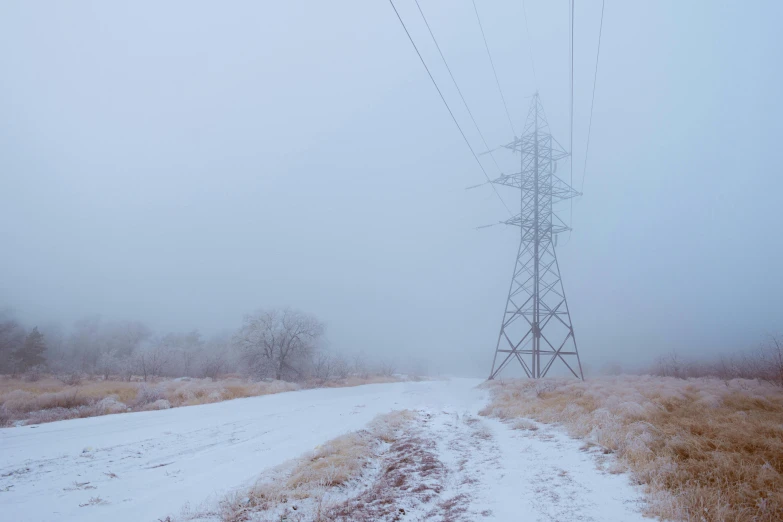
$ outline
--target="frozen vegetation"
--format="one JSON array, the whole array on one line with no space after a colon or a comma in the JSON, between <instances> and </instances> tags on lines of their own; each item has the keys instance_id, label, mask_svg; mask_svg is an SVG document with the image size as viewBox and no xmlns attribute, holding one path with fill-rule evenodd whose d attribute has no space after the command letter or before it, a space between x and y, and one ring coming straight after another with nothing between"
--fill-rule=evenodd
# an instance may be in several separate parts
<instances>
[{"instance_id":1,"label":"frozen vegetation","mask_svg":"<svg viewBox=\"0 0 783 522\"><path fill-rule=\"evenodd\" d=\"M645 486L648 500L647 514L670 520L698 520L708 522L783 521L783 388L759 380L703 378L680 379L668 377L620 376L593 379L586 382L553 379L540 381L502 380L484 384L492 392L492 401L480 414L500 419L519 429L531 429L530 420L563 426L571 436L584 440L584 448L596 447L608 455L616 455L609 468L613 472L631 471L635 483Z\"/></svg>"}]
</instances>

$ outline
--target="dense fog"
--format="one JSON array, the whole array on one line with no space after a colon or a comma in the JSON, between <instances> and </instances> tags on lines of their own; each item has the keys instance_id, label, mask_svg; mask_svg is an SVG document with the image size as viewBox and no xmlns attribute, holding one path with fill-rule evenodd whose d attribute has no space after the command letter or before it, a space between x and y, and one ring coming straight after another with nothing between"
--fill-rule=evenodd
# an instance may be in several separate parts
<instances>
[{"instance_id":1,"label":"dense fog","mask_svg":"<svg viewBox=\"0 0 783 522\"><path fill-rule=\"evenodd\" d=\"M518 230L499 226L475 230L507 217L491 188L464 189L485 181L387 2L344 2L270 2L56 3L4 2L0 8L0 305L5 339L37 347L32 328L43 334L51 360L62 367L116 365L136 353L130 373L165 346L170 373L193 373L182 368L197 363L200 375L257 364L242 355L241 334L260 310L298 314L317 327L306 347L337 353L334 367L370 365L380 371L485 376L489 370L518 243ZM781 170L775 157L783 134L781 43L777 26L783 10L778 2L665 2L610 2L606 9L588 162L584 164L600 9L599 2L578 2L575 32L573 185L585 195L557 209L574 230L559 237L557 250L582 360L594 372L612 363L637 368L671 352L694 357L750 348L783 328ZM522 23L521 2L479 2L484 28L514 125L521 129L531 94L539 90L553 134L565 145L569 140L569 78L567 4L530 0L526 2L529 37ZM492 147L513 139L470 2L420 1L477 122ZM483 149L413 2L398 2L399 11L474 148ZM498 152L503 169L514 169L515 156ZM518 195L500 190L512 210Z\"/></svg>"}]
</instances>

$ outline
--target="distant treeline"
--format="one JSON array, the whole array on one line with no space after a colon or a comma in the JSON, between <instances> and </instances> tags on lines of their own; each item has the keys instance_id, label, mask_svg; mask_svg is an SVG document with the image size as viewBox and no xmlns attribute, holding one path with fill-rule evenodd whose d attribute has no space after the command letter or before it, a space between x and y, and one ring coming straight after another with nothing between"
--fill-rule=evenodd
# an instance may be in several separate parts
<instances>
[{"instance_id":1,"label":"distant treeline","mask_svg":"<svg viewBox=\"0 0 783 522\"><path fill-rule=\"evenodd\" d=\"M51 373L66 379L78 379L80 375L100 376L106 379L151 380L162 377L206 377L214 379L223 374L236 373L259 379L267 378L294 381L341 378L351 375L365 376L372 374L393 375L397 369L392 361L370 360L363 355L348 356L324 350L322 342L326 326L314 316L294 309L268 309L247 315L235 333L205 339L198 331L156 333L139 321L106 321L96 316L79 320L67 331L59 327L41 327L24 325L8 312L0 312L0 374L23 375L34 380L40 373ZM408 368L408 373L426 373L422 368Z\"/></svg>"},{"instance_id":2,"label":"distant treeline","mask_svg":"<svg viewBox=\"0 0 783 522\"><path fill-rule=\"evenodd\" d=\"M701 359L689 358L676 353L672 353L659 357L649 371L653 375L684 378L715 377L726 379L742 378L747 379L756 379L773 383L779 386L783 386L783 337L773 335L756 348L740 351L734 354Z\"/></svg>"}]
</instances>

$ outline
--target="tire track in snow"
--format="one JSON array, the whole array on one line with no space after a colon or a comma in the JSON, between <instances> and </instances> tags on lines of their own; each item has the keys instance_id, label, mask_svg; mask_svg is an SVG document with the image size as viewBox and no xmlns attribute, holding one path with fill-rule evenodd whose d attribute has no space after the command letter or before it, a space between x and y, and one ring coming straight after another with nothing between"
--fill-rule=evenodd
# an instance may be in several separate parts
<instances>
[{"instance_id":1,"label":"tire track in snow","mask_svg":"<svg viewBox=\"0 0 783 522\"><path fill-rule=\"evenodd\" d=\"M594 456L579 451L579 443L552 429L540 427L535 431L518 431L503 423L479 417L472 411L418 410L417 417L387 446L382 447L366 464L362 473L345 484L329 487L308 497L281 504L263 503L257 508L248 507L243 516L254 522L327 520L337 522L463 522L483 520L546 522L628 522L645 520L640 513L640 493L629 485L626 476L602 472ZM204 522L217 522L215 510L207 507L197 517L184 520ZM261 481L272 481L275 477L262 475Z\"/></svg>"}]
</instances>

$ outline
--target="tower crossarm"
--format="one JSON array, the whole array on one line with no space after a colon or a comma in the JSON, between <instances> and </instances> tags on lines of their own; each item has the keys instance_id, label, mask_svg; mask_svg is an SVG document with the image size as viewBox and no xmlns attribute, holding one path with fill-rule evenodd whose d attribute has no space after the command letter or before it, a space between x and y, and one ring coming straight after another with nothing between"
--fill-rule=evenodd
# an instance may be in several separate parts
<instances>
[{"instance_id":1,"label":"tower crossarm","mask_svg":"<svg viewBox=\"0 0 783 522\"><path fill-rule=\"evenodd\" d=\"M498 223L502 224L521 227L525 229L532 229L534 226L534 220L528 215L517 214L513 217ZM559 217L555 216L557 222L553 222L545 227L541 232L541 235L545 235L550 229L552 235L557 234L571 230L571 228L564 224Z\"/></svg>"},{"instance_id":2,"label":"tower crossarm","mask_svg":"<svg viewBox=\"0 0 783 522\"><path fill-rule=\"evenodd\" d=\"M555 202L569 199L583 195L574 189L555 175L553 175L552 177L551 192L554 203Z\"/></svg>"},{"instance_id":3,"label":"tower crossarm","mask_svg":"<svg viewBox=\"0 0 783 522\"><path fill-rule=\"evenodd\" d=\"M550 135L546 134L538 136L539 145L545 145L548 141L552 148L548 151L540 150L540 157L548 157L554 161L558 161L571 155ZM515 140L500 146L504 148L517 152L532 154L535 144L535 138L531 135L525 135L513 139Z\"/></svg>"},{"instance_id":4,"label":"tower crossarm","mask_svg":"<svg viewBox=\"0 0 783 522\"><path fill-rule=\"evenodd\" d=\"M550 187L545 186L540 188L541 194L547 196L551 195L553 202L570 199L582 195L581 193L575 190L566 183L556 176L552 175L552 182ZM504 174L490 181L491 183L520 189L528 190L532 189L533 179L529 173L521 172L523 173ZM474 188L481 185L478 185L470 188Z\"/></svg>"}]
</instances>

